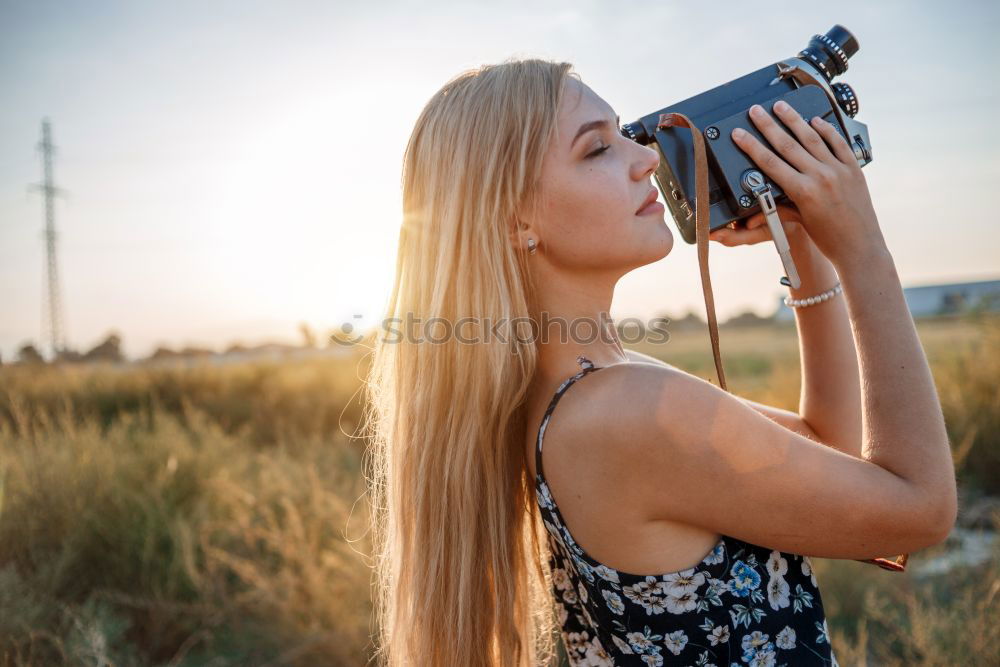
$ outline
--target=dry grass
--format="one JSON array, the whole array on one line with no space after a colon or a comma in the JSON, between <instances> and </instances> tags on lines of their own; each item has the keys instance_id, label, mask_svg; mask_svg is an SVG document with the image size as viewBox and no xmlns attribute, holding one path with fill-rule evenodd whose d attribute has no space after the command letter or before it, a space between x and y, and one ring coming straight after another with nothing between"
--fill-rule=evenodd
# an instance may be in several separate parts
<instances>
[{"instance_id":1,"label":"dry grass","mask_svg":"<svg viewBox=\"0 0 1000 667\"><path fill-rule=\"evenodd\" d=\"M361 665L370 658L370 579L360 441L350 439L360 420L363 360L358 357L171 369L86 367L0 368L0 664L191 665ZM917 577L918 565L946 550L947 543L912 556L906 573L892 573L859 562L815 559L836 652L842 665L989 665L1000 653L1000 578L997 546L989 562L936 577ZM990 319L922 322L917 327L931 362L953 444L964 504L984 493L1000 494L1000 323ZM731 390L752 399L795 410L799 392L797 340L793 326L722 331L722 349ZM710 380L715 378L707 330L673 335L666 345L635 347Z\"/></svg>"},{"instance_id":2,"label":"dry grass","mask_svg":"<svg viewBox=\"0 0 1000 667\"><path fill-rule=\"evenodd\" d=\"M2 664L99 664L103 665L360 664L367 651L370 612L365 509L358 446L326 423L340 415L352 391L330 391L353 366L349 368L281 366L203 368L189 371L119 372L112 369L45 369L29 377L22 369L7 369L3 376L5 419L0 419L0 653ZM177 404L146 399L179 392Z\"/></svg>"}]
</instances>

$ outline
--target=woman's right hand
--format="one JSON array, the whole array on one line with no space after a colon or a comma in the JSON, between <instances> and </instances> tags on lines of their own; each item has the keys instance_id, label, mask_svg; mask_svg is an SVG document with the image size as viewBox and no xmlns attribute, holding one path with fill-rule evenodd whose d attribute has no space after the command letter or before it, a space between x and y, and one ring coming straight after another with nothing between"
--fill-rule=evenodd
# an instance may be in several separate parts
<instances>
[{"instance_id":1,"label":"woman's right hand","mask_svg":"<svg viewBox=\"0 0 1000 667\"><path fill-rule=\"evenodd\" d=\"M757 128L780 155L776 154L751 134L734 129L733 140L769 178L779 185L801 212L803 225L818 249L836 266L885 248L885 244L864 176L852 149L831 124L817 117L809 124L789 105L781 101L773 106L780 120L794 132L794 138L757 104L751 109L750 116Z\"/></svg>"}]
</instances>

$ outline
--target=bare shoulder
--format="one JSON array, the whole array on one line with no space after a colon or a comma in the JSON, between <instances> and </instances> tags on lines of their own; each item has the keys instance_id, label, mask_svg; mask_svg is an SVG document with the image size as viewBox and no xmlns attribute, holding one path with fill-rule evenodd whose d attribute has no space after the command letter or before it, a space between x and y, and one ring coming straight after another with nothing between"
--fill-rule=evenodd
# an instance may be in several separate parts
<instances>
[{"instance_id":1,"label":"bare shoulder","mask_svg":"<svg viewBox=\"0 0 1000 667\"><path fill-rule=\"evenodd\" d=\"M787 428L819 442L820 438L816 433L796 412L760 403L738 395L732 394L747 405L770 419ZM632 363L647 363L669 367L678 373L686 373L675 366L646 354L633 350L625 350Z\"/></svg>"},{"instance_id":2,"label":"bare shoulder","mask_svg":"<svg viewBox=\"0 0 1000 667\"><path fill-rule=\"evenodd\" d=\"M578 471L592 463L601 469L602 474L623 482L629 474L627 461L637 461L647 443L657 438L655 415L662 411L662 406L685 380L687 373L646 355L630 353L630 361L602 367L561 398L557 414L561 413L547 429L545 438L565 439L574 443L572 467Z\"/></svg>"},{"instance_id":3,"label":"bare shoulder","mask_svg":"<svg viewBox=\"0 0 1000 667\"><path fill-rule=\"evenodd\" d=\"M678 370L675 366L647 354L642 353L638 351L627 349L626 354L632 363L648 363Z\"/></svg>"},{"instance_id":4,"label":"bare shoulder","mask_svg":"<svg viewBox=\"0 0 1000 667\"><path fill-rule=\"evenodd\" d=\"M585 380L567 408L571 418L562 421L563 435L575 445L564 450L565 466L593 477L589 482L617 488L645 519L682 522L783 551L832 558L867 558L915 551L942 540L942 522L932 503L908 482L873 463L823 445L776 422L710 382L656 360L633 360L605 367Z\"/></svg>"}]
</instances>

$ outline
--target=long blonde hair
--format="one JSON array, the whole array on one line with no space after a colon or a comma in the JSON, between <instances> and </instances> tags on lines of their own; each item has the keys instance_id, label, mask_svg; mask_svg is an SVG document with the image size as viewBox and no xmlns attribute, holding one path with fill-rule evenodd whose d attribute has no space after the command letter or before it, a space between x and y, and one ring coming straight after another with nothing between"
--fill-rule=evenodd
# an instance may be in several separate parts
<instances>
[{"instance_id":1,"label":"long blonde hair","mask_svg":"<svg viewBox=\"0 0 1000 667\"><path fill-rule=\"evenodd\" d=\"M543 531L525 456L526 400L538 353L519 328L497 337L498 323L538 321L525 250L510 235L522 210L537 210L542 159L554 131L565 76L577 77L569 63L530 59L510 59L459 73L434 94L419 115L404 154L402 181L403 223L400 231L395 280L386 315L394 325L378 333L368 378L366 474L371 498L377 631L376 657L382 665L529 666L550 662L554 654L554 620ZM428 318L440 318L452 335L427 326Z\"/></svg>"}]
</instances>

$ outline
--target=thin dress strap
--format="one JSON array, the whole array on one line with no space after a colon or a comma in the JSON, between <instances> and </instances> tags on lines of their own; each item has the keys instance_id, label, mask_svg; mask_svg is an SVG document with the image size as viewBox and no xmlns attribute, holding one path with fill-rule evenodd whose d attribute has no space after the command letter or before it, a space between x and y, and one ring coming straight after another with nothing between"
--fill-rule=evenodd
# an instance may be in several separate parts
<instances>
[{"instance_id":1,"label":"thin dress strap","mask_svg":"<svg viewBox=\"0 0 1000 667\"><path fill-rule=\"evenodd\" d=\"M542 466L542 446L544 434L551 416L559 400L572 384L589 373L597 371L604 367L596 367L585 355L579 355L576 359L582 370L564 381L555 392L542 418L536 441L536 477L544 478Z\"/></svg>"}]
</instances>

